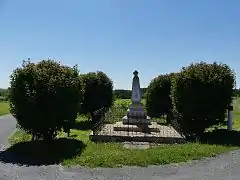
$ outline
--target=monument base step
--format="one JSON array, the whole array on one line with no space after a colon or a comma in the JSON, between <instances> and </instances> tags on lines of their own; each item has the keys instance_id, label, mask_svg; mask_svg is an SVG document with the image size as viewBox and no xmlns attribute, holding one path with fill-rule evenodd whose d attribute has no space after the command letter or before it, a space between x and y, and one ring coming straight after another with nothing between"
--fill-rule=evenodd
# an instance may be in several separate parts
<instances>
[{"instance_id":1,"label":"monument base step","mask_svg":"<svg viewBox=\"0 0 240 180\"><path fill-rule=\"evenodd\" d=\"M130 105L127 111L127 115L129 118L133 118L134 119L135 117L139 117L140 118L145 119L147 115L146 114L144 110L144 107L141 103L137 104L139 103L134 103Z\"/></svg>"},{"instance_id":2,"label":"monument base step","mask_svg":"<svg viewBox=\"0 0 240 180\"><path fill-rule=\"evenodd\" d=\"M151 119L148 115L147 117L142 119L138 118L130 118L126 116L125 115L122 119L122 123L127 125L131 124L132 125L144 124L151 125L151 121L150 121Z\"/></svg>"},{"instance_id":3,"label":"monument base step","mask_svg":"<svg viewBox=\"0 0 240 180\"><path fill-rule=\"evenodd\" d=\"M157 127L157 123L153 122L151 125L143 124L134 125L128 124L123 124L123 122L118 122L113 126L113 130L116 131L124 131L139 132L145 132L143 131L152 132L158 132L161 130Z\"/></svg>"}]
</instances>

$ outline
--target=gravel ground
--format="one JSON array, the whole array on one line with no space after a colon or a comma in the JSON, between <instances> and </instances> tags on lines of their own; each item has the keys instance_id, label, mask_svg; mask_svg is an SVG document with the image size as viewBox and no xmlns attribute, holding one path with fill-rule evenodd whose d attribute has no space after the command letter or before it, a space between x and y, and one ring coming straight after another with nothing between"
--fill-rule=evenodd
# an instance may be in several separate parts
<instances>
[{"instance_id":1,"label":"gravel ground","mask_svg":"<svg viewBox=\"0 0 240 180\"><path fill-rule=\"evenodd\" d=\"M75 180L164 180L233 180L240 180L240 149L214 158L205 159L200 161L194 161L187 163L172 165L156 166L152 166L145 168L137 167L111 168L98 168L94 169L80 168L64 168L58 165L44 166L19 166L15 164L8 164L0 162L0 180L66 180L70 179ZM2 116L0 119L0 138L1 152L7 145L7 138L15 130L15 121L12 116Z\"/></svg>"}]
</instances>

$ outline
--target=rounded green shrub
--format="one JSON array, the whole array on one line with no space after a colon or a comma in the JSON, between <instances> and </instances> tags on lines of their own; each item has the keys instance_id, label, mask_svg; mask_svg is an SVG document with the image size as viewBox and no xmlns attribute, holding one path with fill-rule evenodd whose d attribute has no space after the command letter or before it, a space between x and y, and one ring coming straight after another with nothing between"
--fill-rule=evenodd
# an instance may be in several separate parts
<instances>
[{"instance_id":1,"label":"rounded green shrub","mask_svg":"<svg viewBox=\"0 0 240 180\"><path fill-rule=\"evenodd\" d=\"M11 78L9 91L10 111L17 121L18 127L37 138L42 138L46 140L52 140L62 128L69 133L71 127L75 121L78 111L79 104L82 94L82 86L79 80L79 72L76 66L72 68L70 67L64 66L52 60L44 60L36 64L27 61L23 62L22 67L18 68L12 73Z\"/></svg>"},{"instance_id":2,"label":"rounded green shrub","mask_svg":"<svg viewBox=\"0 0 240 180\"><path fill-rule=\"evenodd\" d=\"M93 120L94 114L94 112L102 108L106 108L106 109L110 108L113 104L114 97L113 88L113 83L111 79L104 73L100 71L96 71L98 72L92 72L85 74L80 75L80 78L84 85L83 103L82 104L80 109L80 113L87 114L89 113Z\"/></svg>"},{"instance_id":3,"label":"rounded green shrub","mask_svg":"<svg viewBox=\"0 0 240 180\"><path fill-rule=\"evenodd\" d=\"M171 79L174 74L175 73L171 73L171 74L160 75L152 80L147 89L146 96L146 109L150 117L160 117L160 116L168 114L172 108L172 101L170 96L171 94Z\"/></svg>"},{"instance_id":4,"label":"rounded green shrub","mask_svg":"<svg viewBox=\"0 0 240 180\"><path fill-rule=\"evenodd\" d=\"M177 115L178 121L183 132L188 135L195 135L199 136L203 134L206 128L210 127L213 125L217 125L225 121L225 114L228 107L232 100L233 94L233 90L235 83L235 76L233 71L225 64L217 64L219 63L208 64L204 62L193 64L187 67L182 69L180 73L173 77L172 81L171 96L172 96L173 108L175 115Z\"/></svg>"}]
</instances>

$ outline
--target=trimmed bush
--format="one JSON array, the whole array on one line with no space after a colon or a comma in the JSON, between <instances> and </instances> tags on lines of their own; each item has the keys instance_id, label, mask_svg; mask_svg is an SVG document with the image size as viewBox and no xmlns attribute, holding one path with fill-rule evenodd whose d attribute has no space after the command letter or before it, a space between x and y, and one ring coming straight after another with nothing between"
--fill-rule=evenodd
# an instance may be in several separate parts
<instances>
[{"instance_id":1,"label":"trimmed bush","mask_svg":"<svg viewBox=\"0 0 240 180\"><path fill-rule=\"evenodd\" d=\"M72 68L62 65L52 60L44 60L36 64L27 61L23 62L22 67L18 68L12 73L11 77L9 93L10 107L10 111L17 121L19 127L26 132L38 139L42 138L46 140L52 140L62 128L68 133L75 120L78 112L79 102L82 95L82 86L79 80L79 72L76 66Z\"/></svg>"},{"instance_id":2,"label":"trimmed bush","mask_svg":"<svg viewBox=\"0 0 240 180\"><path fill-rule=\"evenodd\" d=\"M232 100L233 94L233 90L235 83L235 76L233 71L225 64L217 64L219 63L208 64L204 62L193 64L187 67L182 69L182 71L172 78L172 86L171 93L173 104L173 108L176 115L177 113L178 121L182 129L185 134L190 135L195 135L199 136L203 134L205 129L213 125L217 125L225 121L225 116L226 110Z\"/></svg>"},{"instance_id":3,"label":"trimmed bush","mask_svg":"<svg viewBox=\"0 0 240 180\"><path fill-rule=\"evenodd\" d=\"M93 120L94 117L94 111L98 110L102 108L110 108L113 104L114 97L113 90L113 84L111 79L104 73L100 71L96 71L98 72L92 72L85 74L80 75L80 78L84 85L84 89L83 102L80 109L80 113L87 114L89 113L91 116Z\"/></svg>"},{"instance_id":4,"label":"trimmed bush","mask_svg":"<svg viewBox=\"0 0 240 180\"><path fill-rule=\"evenodd\" d=\"M174 74L175 73L170 73L172 74L160 75L152 80L148 87L146 94L146 109L150 117L160 117L160 116L168 114L172 108L172 101L170 96L171 94L171 79Z\"/></svg>"}]
</instances>

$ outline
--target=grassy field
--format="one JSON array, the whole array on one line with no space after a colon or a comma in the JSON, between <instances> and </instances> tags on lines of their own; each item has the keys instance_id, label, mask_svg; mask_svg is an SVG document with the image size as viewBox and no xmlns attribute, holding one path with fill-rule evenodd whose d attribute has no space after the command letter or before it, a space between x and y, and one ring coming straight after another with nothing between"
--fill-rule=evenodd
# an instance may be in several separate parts
<instances>
[{"instance_id":1,"label":"grassy field","mask_svg":"<svg viewBox=\"0 0 240 180\"><path fill-rule=\"evenodd\" d=\"M9 103L7 102L2 102L4 101L0 102L0 115L8 114L9 112Z\"/></svg>"},{"instance_id":2,"label":"grassy field","mask_svg":"<svg viewBox=\"0 0 240 180\"><path fill-rule=\"evenodd\" d=\"M233 128L236 129L240 130L240 98L236 98L236 99L233 105L234 105L233 116Z\"/></svg>"},{"instance_id":3,"label":"grassy field","mask_svg":"<svg viewBox=\"0 0 240 180\"><path fill-rule=\"evenodd\" d=\"M114 103L114 105L121 106L129 106L131 103L131 99L116 99ZM145 104L145 99L142 99L142 103Z\"/></svg>"}]
</instances>

